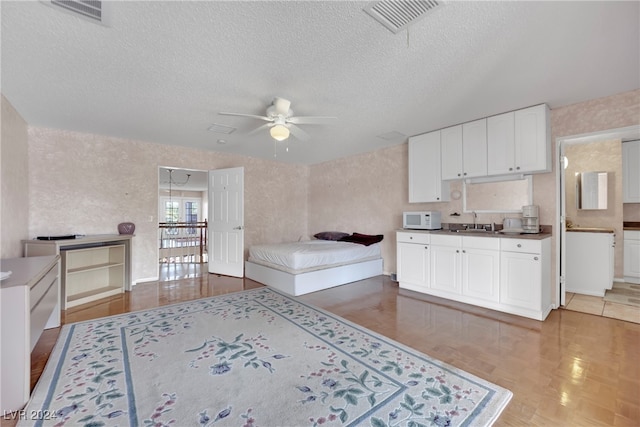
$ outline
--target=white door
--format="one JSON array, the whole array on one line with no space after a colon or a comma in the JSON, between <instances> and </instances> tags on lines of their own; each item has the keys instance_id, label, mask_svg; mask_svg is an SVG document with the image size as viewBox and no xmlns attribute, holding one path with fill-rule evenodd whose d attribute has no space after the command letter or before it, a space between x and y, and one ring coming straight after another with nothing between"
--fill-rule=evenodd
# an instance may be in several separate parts
<instances>
[{"instance_id":1,"label":"white door","mask_svg":"<svg viewBox=\"0 0 640 427\"><path fill-rule=\"evenodd\" d=\"M209 273L238 277L244 277L244 167L224 169L209 171L209 256L208 267Z\"/></svg>"}]
</instances>

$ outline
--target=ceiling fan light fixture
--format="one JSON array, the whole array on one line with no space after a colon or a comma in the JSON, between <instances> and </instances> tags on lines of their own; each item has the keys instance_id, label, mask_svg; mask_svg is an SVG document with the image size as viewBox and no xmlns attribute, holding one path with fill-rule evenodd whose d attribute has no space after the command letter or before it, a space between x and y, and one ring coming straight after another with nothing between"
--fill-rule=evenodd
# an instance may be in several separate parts
<instances>
[{"instance_id":1,"label":"ceiling fan light fixture","mask_svg":"<svg viewBox=\"0 0 640 427\"><path fill-rule=\"evenodd\" d=\"M290 136L290 132L288 128L286 126L279 124L275 124L277 125L272 126L270 130L270 134L274 139L278 141L282 141L286 139Z\"/></svg>"}]
</instances>

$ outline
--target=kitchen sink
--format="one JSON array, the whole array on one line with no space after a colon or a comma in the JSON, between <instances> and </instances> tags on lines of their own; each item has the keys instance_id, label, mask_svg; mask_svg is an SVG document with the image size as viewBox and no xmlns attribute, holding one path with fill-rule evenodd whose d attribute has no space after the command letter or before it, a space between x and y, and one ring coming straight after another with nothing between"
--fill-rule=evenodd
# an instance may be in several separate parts
<instances>
[{"instance_id":1,"label":"kitchen sink","mask_svg":"<svg viewBox=\"0 0 640 427\"><path fill-rule=\"evenodd\" d=\"M491 230L483 229L458 229L454 230L450 230L451 232L466 233L492 233L492 231Z\"/></svg>"}]
</instances>

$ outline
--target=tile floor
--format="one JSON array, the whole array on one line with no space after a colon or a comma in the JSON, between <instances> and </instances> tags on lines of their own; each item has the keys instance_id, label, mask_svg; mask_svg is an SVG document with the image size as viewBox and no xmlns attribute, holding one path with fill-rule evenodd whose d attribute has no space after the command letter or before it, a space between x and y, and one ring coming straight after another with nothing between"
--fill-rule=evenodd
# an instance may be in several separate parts
<instances>
[{"instance_id":1,"label":"tile floor","mask_svg":"<svg viewBox=\"0 0 640 427\"><path fill-rule=\"evenodd\" d=\"M566 304L564 308L569 310L592 314L605 317L613 318L640 324L640 308L634 306L607 302L601 297L591 296L572 293L566 293Z\"/></svg>"}]
</instances>

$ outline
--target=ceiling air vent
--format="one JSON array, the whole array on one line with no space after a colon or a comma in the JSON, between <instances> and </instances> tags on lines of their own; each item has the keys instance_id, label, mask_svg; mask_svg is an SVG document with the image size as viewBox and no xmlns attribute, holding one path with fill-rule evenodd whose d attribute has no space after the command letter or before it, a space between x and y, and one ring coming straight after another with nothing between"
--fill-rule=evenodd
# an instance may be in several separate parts
<instances>
[{"instance_id":1,"label":"ceiling air vent","mask_svg":"<svg viewBox=\"0 0 640 427\"><path fill-rule=\"evenodd\" d=\"M363 9L368 14L388 29L395 34L408 27L435 9L443 6L444 1L428 0L384 0L371 3Z\"/></svg>"},{"instance_id":2,"label":"ceiling air vent","mask_svg":"<svg viewBox=\"0 0 640 427\"><path fill-rule=\"evenodd\" d=\"M100 24L107 25L105 9L107 2L95 0L51 0L47 1L43 1L43 3L50 5L57 9L80 16L81 17Z\"/></svg>"}]
</instances>

